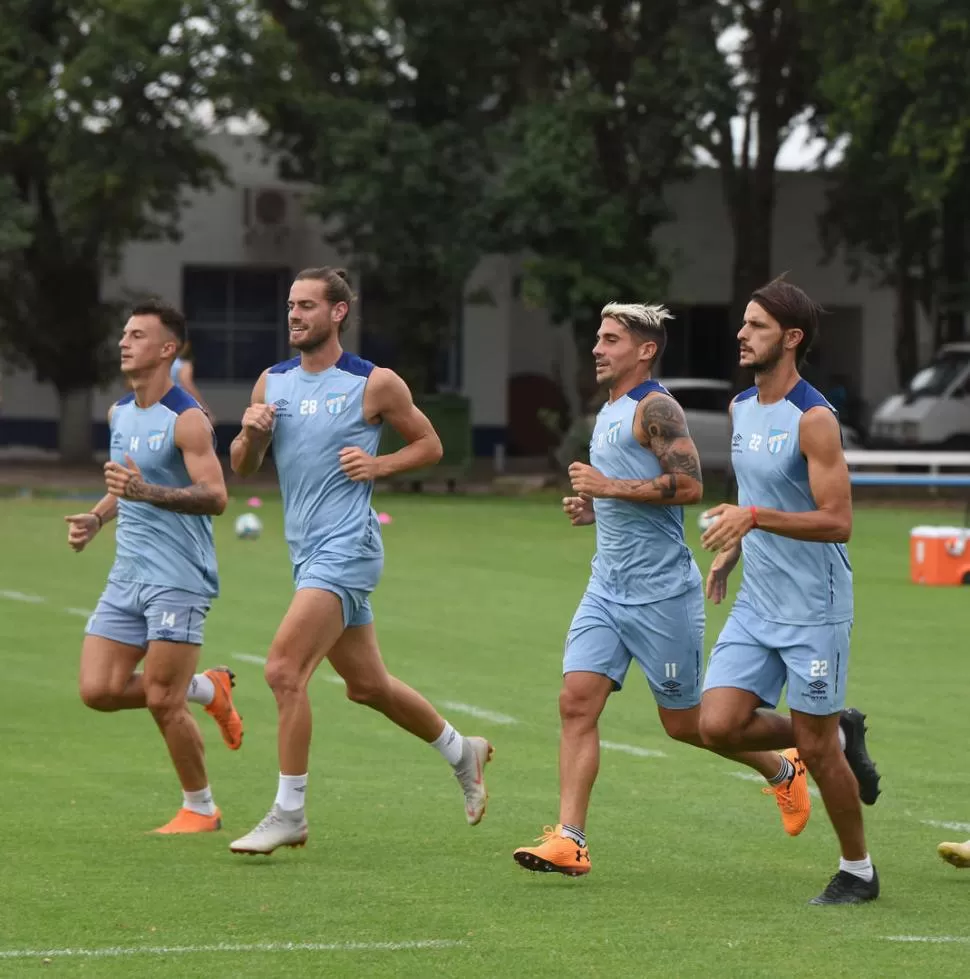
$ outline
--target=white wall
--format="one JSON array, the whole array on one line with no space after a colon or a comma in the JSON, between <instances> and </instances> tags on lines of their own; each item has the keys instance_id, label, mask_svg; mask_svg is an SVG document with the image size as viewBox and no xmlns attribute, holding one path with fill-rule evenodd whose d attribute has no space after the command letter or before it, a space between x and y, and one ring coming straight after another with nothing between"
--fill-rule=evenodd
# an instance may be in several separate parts
<instances>
[{"instance_id":1,"label":"white wall","mask_svg":"<svg viewBox=\"0 0 970 979\"><path fill-rule=\"evenodd\" d=\"M488 295L488 301L466 302L464 306L462 332L462 366L463 392L471 401L472 424L476 426L506 426L508 417L507 391L510 357L511 260L504 256L487 256L470 277L465 296Z\"/></svg>"},{"instance_id":2,"label":"white wall","mask_svg":"<svg viewBox=\"0 0 970 979\"><path fill-rule=\"evenodd\" d=\"M254 137L212 136L212 146L226 160L233 185L190 196L183 217L181 242L137 243L127 247L118 274L105 281L105 293L118 298L147 290L179 305L182 299L182 267L187 264L287 266L294 271L309 265L340 264L340 258L323 238L321 223L298 212L283 242L247 243L243 215L243 188L278 187L298 196L306 190L282 183ZM513 277L522 269L519 259L491 255L480 264L468 283L468 296L482 289L490 293L490 303L469 302L465 304L462 345L463 391L471 398L473 423L480 426L504 426L507 422L507 381L510 374L537 373L563 380L569 398L573 393L569 380L586 354L574 349L569 328L553 327L545 310L530 309L512 294ZM872 406L896 389L892 346L894 302L892 293L864 279L851 283L844 261L824 264L816 223L825 199L821 176L787 171L779 175L773 263L776 271L789 270L793 279L824 305L861 307L863 327L863 396ZM670 203L678 218L661 229L657 242L674 263L669 302L726 304L730 297L732 239L718 174L708 169L670 190ZM37 385L28 374L4 376L1 410L6 417L57 418L56 398L49 385ZM204 390L218 419L228 422L242 414L252 386L248 383L207 383ZM93 418L101 419L122 388L118 384L94 397ZM349 350L360 349L357 323L344 338ZM597 324L589 324L591 343Z\"/></svg>"},{"instance_id":3,"label":"white wall","mask_svg":"<svg viewBox=\"0 0 970 979\"><path fill-rule=\"evenodd\" d=\"M861 395L873 406L897 389L893 345L895 300L892 291L863 278L852 283L846 263L839 256L826 265L818 233L818 217L824 206L824 182L820 175L795 172L779 172L773 243L773 267L776 272L788 271L792 279L825 307L859 306L862 312L863 370ZM718 172L704 169L691 180L670 188L669 203L677 219L661 227L656 239L672 270L670 289L667 297L615 297L631 301L665 301L671 304L726 304L730 302L733 240ZM563 360L562 347L566 334L553 327L544 311L528 311L518 302L513 307L511 373L537 372L553 376L554 364ZM923 357L931 354L924 341ZM590 324L591 339L598 324ZM585 351L578 352L580 366Z\"/></svg>"},{"instance_id":4,"label":"white wall","mask_svg":"<svg viewBox=\"0 0 970 979\"><path fill-rule=\"evenodd\" d=\"M247 242L243 196L245 188L283 188L297 203L306 188L281 182L258 142L251 137L211 136L212 147L226 162L232 186L218 186L209 193L187 193L181 222L182 238L179 242L132 243L126 246L118 272L105 278L102 289L108 298L123 300L150 293L178 306L182 305L182 270L184 265L259 266L286 267L295 272L304 267L341 264L340 255L324 240L322 223L296 208L282 244L268 240ZM0 409L7 418L57 418L57 396L51 384L37 385L30 373L4 373L4 397ZM225 422L242 417L255 377L248 383L204 382L204 394L218 421ZM94 395L92 410L94 420L105 420L107 409L125 390L120 380ZM352 352L359 348L359 318L355 318L342 341Z\"/></svg>"}]
</instances>

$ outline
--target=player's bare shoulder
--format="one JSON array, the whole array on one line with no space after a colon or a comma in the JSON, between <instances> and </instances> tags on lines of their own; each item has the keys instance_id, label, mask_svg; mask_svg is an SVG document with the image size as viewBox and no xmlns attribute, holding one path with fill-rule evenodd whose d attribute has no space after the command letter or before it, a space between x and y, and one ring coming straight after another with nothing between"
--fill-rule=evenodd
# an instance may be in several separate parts
<instances>
[{"instance_id":1,"label":"player's bare shoulder","mask_svg":"<svg viewBox=\"0 0 970 979\"><path fill-rule=\"evenodd\" d=\"M635 434L640 443L655 451L655 446L672 443L677 440L690 437L686 416L682 408L672 395L662 391L650 392L639 404L635 417Z\"/></svg>"},{"instance_id":2,"label":"player's bare shoulder","mask_svg":"<svg viewBox=\"0 0 970 979\"><path fill-rule=\"evenodd\" d=\"M267 378L270 372L270 368L266 368L260 375L255 383L252 391L250 404L265 404Z\"/></svg>"},{"instance_id":3,"label":"player's bare shoulder","mask_svg":"<svg viewBox=\"0 0 970 979\"><path fill-rule=\"evenodd\" d=\"M388 368L375 366L368 377L364 391L363 402L363 411L366 421L375 424L383 420L385 415L406 409L413 404L413 398L407 383L394 371Z\"/></svg>"},{"instance_id":4,"label":"player's bare shoulder","mask_svg":"<svg viewBox=\"0 0 970 979\"><path fill-rule=\"evenodd\" d=\"M804 412L799 421L799 441L804 454L811 454L827 457L844 456L842 433L838 417L832 409L825 405L814 405Z\"/></svg>"}]
</instances>

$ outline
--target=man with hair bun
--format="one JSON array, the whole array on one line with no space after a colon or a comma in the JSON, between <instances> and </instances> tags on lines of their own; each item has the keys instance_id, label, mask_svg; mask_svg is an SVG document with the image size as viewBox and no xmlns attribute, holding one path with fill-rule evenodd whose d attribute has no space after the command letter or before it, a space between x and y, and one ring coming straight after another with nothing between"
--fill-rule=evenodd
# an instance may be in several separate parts
<instances>
[{"instance_id":1,"label":"man with hair bun","mask_svg":"<svg viewBox=\"0 0 970 979\"><path fill-rule=\"evenodd\" d=\"M280 846L303 846L309 833L304 809L312 722L307 686L316 669L326 657L344 681L348 698L382 712L393 722L437 749L452 767L462 789L467 823L477 825L485 814L487 795L483 774L493 748L485 738L461 736L422 695L388 673L379 651L369 597L378 584L384 562L379 522L370 504L375 480L436 463L442 456L441 442L428 418L416 407L407 384L396 374L342 350L339 337L347 323L354 297L346 272L326 267L300 271L291 287L288 302L289 341L299 355L267 369L258 379L231 451L231 469L243 478L257 471L272 440L284 507L285 532L293 565L296 593L270 647L264 674L279 707L279 783L274 805L254 829L229 846L234 853L269 854ZM395 453L376 455L384 422L400 433L406 445Z\"/></svg>"}]
</instances>

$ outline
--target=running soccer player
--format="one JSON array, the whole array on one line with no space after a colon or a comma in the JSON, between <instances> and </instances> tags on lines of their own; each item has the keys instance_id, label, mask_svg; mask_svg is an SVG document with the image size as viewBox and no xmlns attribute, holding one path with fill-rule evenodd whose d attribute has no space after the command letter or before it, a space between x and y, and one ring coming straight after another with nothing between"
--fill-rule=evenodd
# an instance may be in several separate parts
<instances>
[{"instance_id":1,"label":"running soccer player","mask_svg":"<svg viewBox=\"0 0 970 979\"><path fill-rule=\"evenodd\" d=\"M233 471L244 477L257 471L271 442L283 499L285 528L297 590L271 645L264 674L278 706L279 785L273 806L255 828L229 846L234 853L269 854L281 846L302 846L309 836L304 804L307 785L312 720L307 685L324 658L345 681L348 698L382 712L391 721L436 748L450 764L463 790L467 823L477 825L485 814L487 794L483 773L493 749L483 737L462 737L419 693L388 673L380 654L369 597L378 584L383 565L383 548L378 520L371 506L373 480L438 462L443 452L439 438L427 417L415 405L406 383L396 374L343 351L340 340L354 297L345 272L326 267L299 272L289 294L289 339L299 356L263 371L230 452ZM392 426L408 444L395 453L377 456L383 422Z\"/></svg>"},{"instance_id":2,"label":"running soccer player","mask_svg":"<svg viewBox=\"0 0 970 979\"><path fill-rule=\"evenodd\" d=\"M108 494L89 512L68 516L68 544L79 553L109 520L118 517L116 557L106 587L88 623L82 650L79 680L80 695L86 706L102 711L148 708L165 740L183 789L183 804L173 820L155 831L164 835L219 830L222 816L215 806L206 774L202 736L186 702L200 703L218 724L227 747L237 751L243 738L242 722L232 702L233 674L223 666L195 675L203 634L203 623L218 586L211 516L224 512L227 496L222 470L214 449L212 427L196 402L171 383L170 368L177 351L185 340L185 321L180 312L158 301L147 301L133 308L120 340L121 368L133 390L110 409L111 459L104 467Z\"/></svg>"},{"instance_id":3,"label":"running soccer player","mask_svg":"<svg viewBox=\"0 0 970 979\"><path fill-rule=\"evenodd\" d=\"M559 707L561 722L559 823L548 828L537 846L517 848L512 857L526 869L575 876L589 872L591 866L585 828L590 796L599 766L598 720L611 693L620 689L633 659L642 667L656 701L661 722L669 737L704 748L699 729L704 633L703 580L684 538L683 505L699 501L702 494L701 468L682 408L652 376L653 367L665 348L668 311L662 306L611 304L603 308L594 353L597 381L609 386L609 399L598 415L590 447L591 466L575 462L568 468L575 496L563 499L563 508L574 526L595 524L597 545L590 581L567 634ZM758 751L730 756L763 774L776 798L786 832L797 836L808 820L812 806L804 769L791 752Z\"/></svg>"},{"instance_id":4,"label":"running soccer player","mask_svg":"<svg viewBox=\"0 0 970 979\"><path fill-rule=\"evenodd\" d=\"M872 805L879 793L879 777L866 749L864 715L855 710L843 711L853 616L852 572L845 545L852 529L851 487L836 413L822 395L799 375L798 365L816 337L820 308L801 290L780 277L752 294L739 334L741 366L754 369L756 385L734 398L732 453L739 490L739 505L722 504L707 512L713 520L701 539L704 547L717 553L707 579L707 595L716 603L725 599L728 576L744 554L742 582L735 604L712 652L705 679L701 710L701 733L708 745L720 751L761 750L792 744L816 782L842 849L839 870L813 904L861 903L879 897L879 881L865 842L860 800ZM786 683L790 717L763 708L775 706Z\"/></svg>"}]
</instances>

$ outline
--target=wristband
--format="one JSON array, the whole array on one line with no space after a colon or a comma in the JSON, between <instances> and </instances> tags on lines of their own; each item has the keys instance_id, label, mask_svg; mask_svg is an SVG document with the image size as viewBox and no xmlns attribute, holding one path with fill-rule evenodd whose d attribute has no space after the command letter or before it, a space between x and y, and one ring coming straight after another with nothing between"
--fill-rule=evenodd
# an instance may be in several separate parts
<instances>
[{"instance_id":1,"label":"wristband","mask_svg":"<svg viewBox=\"0 0 970 979\"><path fill-rule=\"evenodd\" d=\"M752 520L752 529L758 528L757 509L754 505L748 508L751 514Z\"/></svg>"},{"instance_id":2,"label":"wristband","mask_svg":"<svg viewBox=\"0 0 970 979\"><path fill-rule=\"evenodd\" d=\"M97 518L99 526L99 530L103 528L103 519L101 515L95 511L90 511L91 515L93 515Z\"/></svg>"}]
</instances>

